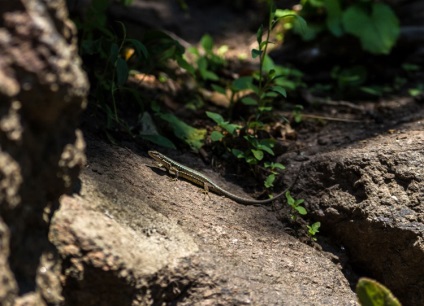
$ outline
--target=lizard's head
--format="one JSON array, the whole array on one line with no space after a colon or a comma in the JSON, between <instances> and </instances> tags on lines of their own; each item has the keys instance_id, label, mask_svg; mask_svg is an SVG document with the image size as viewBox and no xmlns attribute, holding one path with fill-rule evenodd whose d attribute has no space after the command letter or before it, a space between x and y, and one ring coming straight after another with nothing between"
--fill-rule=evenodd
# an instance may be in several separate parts
<instances>
[{"instance_id":1,"label":"lizard's head","mask_svg":"<svg viewBox=\"0 0 424 306\"><path fill-rule=\"evenodd\" d=\"M159 152L151 150L152 151L148 151L149 156L156 160L160 160L160 158L161 154Z\"/></svg>"}]
</instances>

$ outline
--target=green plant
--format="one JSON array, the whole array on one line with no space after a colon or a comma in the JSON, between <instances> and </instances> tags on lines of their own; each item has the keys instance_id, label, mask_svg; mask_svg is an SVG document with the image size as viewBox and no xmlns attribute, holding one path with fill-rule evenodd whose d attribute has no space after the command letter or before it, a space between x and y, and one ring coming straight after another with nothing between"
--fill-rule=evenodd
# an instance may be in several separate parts
<instances>
[{"instance_id":1,"label":"green plant","mask_svg":"<svg viewBox=\"0 0 424 306\"><path fill-rule=\"evenodd\" d=\"M287 191L285 195L287 200L287 202L291 209L291 219L295 221L297 219L298 215L306 215L307 213L306 209L302 206L300 205L305 201L302 199L295 199L291 196L290 191Z\"/></svg>"},{"instance_id":2,"label":"green plant","mask_svg":"<svg viewBox=\"0 0 424 306\"><path fill-rule=\"evenodd\" d=\"M255 165L259 163L264 157L264 151L274 156L273 148L275 141L272 139L259 139L254 135L245 135L241 138L246 146L250 149L243 150L228 147L234 156L240 159L244 159L248 165ZM220 130L216 130L211 133L211 140L216 142L220 141L221 143L226 137L230 139L234 142L236 138L239 138L240 131L243 127L241 125L233 124L225 121L223 117L219 114L211 112L206 112L207 116L212 119L216 123ZM273 171L278 167L274 166ZM223 144L226 144L230 141L227 141Z\"/></svg>"},{"instance_id":3,"label":"green plant","mask_svg":"<svg viewBox=\"0 0 424 306\"><path fill-rule=\"evenodd\" d=\"M302 18L293 14L281 16L276 15L276 8L273 1L268 1L269 7L269 19L266 27L261 25L257 32L257 48L251 50L252 58L259 60L259 70L250 76L244 76L236 79L229 84L228 88L231 93L228 118L232 118L236 103L240 103L250 109L254 109L254 115L241 125L231 123L218 114L210 112L205 113L218 125L211 134L211 140L217 144L222 145L237 158L242 160L251 166L257 166L263 165L268 173L264 182L265 188L272 188L278 175L278 170L284 170L284 165L267 161L267 155L274 156L275 138L267 137L268 121L275 118L272 113L274 101L278 98L286 97L286 89L294 89L301 85L302 74L298 70L286 68L275 64L267 54L268 45L272 43L270 39L270 33L277 24L279 19L291 17L304 23ZM222 94L226 94L227 90L222 85L212 84L212 88ZM204 39L202 45L205 50L212 50L210 39ZM255 167L251 169L260 169Z\"/></svg>"},{"instance_id":4,"label":"green plant","mask_svg":"<svg viewBox=\"0 0 424 306\"><path fill-rule=\"evenodd\" d=\"M310 20L307 31L299 31L295 24L293 29L298 33L306 40L311 40L316 38L319 33L326 30L336 37L340 37L349 34L355 36L360 42L363 50L375 54L388 54L391 50L396 42L400 32L399 21L392 9L386 4L380 2L368 1L347 2L340 0L301 0L302 10L298 13L303 16L306 20ZM312 21L312 20L324 20L322 21Z\"/></svg>"},{"instance_id":5,"label":"green plant","mask_svg":"<svg viewBox=\"0 0 424 306\"><path fill-rule=\"evenodd\" d=\"M258 86L251 84L249 89L253 90L256 97L248 100L244 99L241 101L250 105L255 105L256 102L258 112L255 119L259 119L262 114L272 110L271 104L274 98L278 96L286 97L286 90L279 81L283 79L284 74L282 74L281 68L277 67L276 66L267 54L267 50L270 43L270 34L277 24L280 18L295 17L303 27L306 27L306 23L302 18L297 15L290 15L278 16L276 13L276 8L273 1L269 1L269 16L267 28L265 30L265 40L264 37L264 28L262 24L257 31L257 41L258 45L257 49L251 49L252 58L259 58L259 72L253 75L253 76L258 83Z\"/></svg>"},{"instance_id":6,"label":"green plant","mask_svg":"<svg viewBox=\"0 0 424 306\"><path fill-rule=\"evenodd\" d=\"M139 94L135 91L128 87L124 86L129 76L130 69L123 53L125 48L132 48L140 61L146 61L149 57L149 53L145 45L136 40L127 38L125 26L120 22L115 22L115 29L108 26L106 15L106 11L109 5L108 1L94 0L91 3L84 18L75 20L81 38L79 51L81 56L85 62L85 68L89 75L91 83L91 89L90 102L96 104L97 108L102 110L106 115L106 129L112 129L117 126L123 127L127 130L129 129L121 119L118 112L117 101L118 95L129 95L138 103L138 107L143 108L143 104ZM122 1L126 3L129 1Z\"/></svg>"},{"instance_id":7,"label":"green plant","mask_svg":"<svg viewBox=\"0 0 424 306\"><path fill-rule=\"evenodd\" d=\"M226 61L220 54L216 54L213 50L213 39L210 35L206 34L201 37L200 44L203 49L200 49L193 47L188 48L188 51L195 56L196 60L197 70L198 76L204 81L218 81L219 79L218 75L214 72L226 65Z\"/></svg>"},{"instance_id":8,"label":"green plant","mask_svg":"<svg viewBox=\"0 0 424 306\"><path fill-rule=\"evenodd\" d=\"M241 127L242 126L236 124L232 124L227 121L225 121L223 117L219 114L211 112L206 112L207 116L213 120L224 132L234 137L236 137L237 132ZM223 139L225 135L220 131L216 130L211 133L210 137L211 137L212 141L219 141Z\"/></svg>"},{"instance_id":9,"label":"green plant","mask_svg":"<svg viewBox=\"0 0 424 306\"><path fill-rule=\"evenodd\" d=\"M268 189L272 187L274 187L274 182L278 174L277 170L285 170L285 166L280 163L269 162L265 162L264 164L265 168L266 168L271 172L267 177L264 183L264 186Z\"/></svg>"},{"instance_id":10,"label":"green plant","mask_svg":"<svg viewBox=\"0 0 424 306\"><path fill-rule=\"evenodd\" d=\"M317 240L315 236L319 231L321 224L320 222L316 222L311 225L307 225L308 233L309 237L311 237L311 239L315 241Z\"/></svg>"},{"instance_id":11,"label":"green plant","mask_svg":"<svg viewBox=\"0 0 424 306\"><path fill-rule=\"evenodd\" d=\"M367 75L367 70L362 66L355 66L348 68L343 69L336 65L331 72L331 77L336 80L337 88L340 93L345 93L352 90L355 90L362 85L366 81Z\"/></svg>"},{"instance_id":12,"label":"green plant","mask_svg":"<svg viewBox=\"0 0 424 306\"><path fill-rule=\"evenodd\" d=\"M302 121L303 117L302 115L303 107L302 105L295 105L294 109L293 109L292 113L294 120L296 123L300 123Z\"/></svg>"},{"instance_id":13,"label":"green plant","mask_svg":"<svg viewBox=\"0 0 424 306\"><path fill-rule=\"evenodd\" d=\"M307 215L307 209L300 204L304 203L304 199L294 199L291 195L289 190L285 194L287 201L288 206L289 204L290 210L290 217L292 221L297 221L298 216L303 216ZM314 241L316 241L317 240L316 235L319 231L321 224L320 222L316 222L310 225L306 225L307 231L308 236Z\"/></svg>"},{"instance_id":14,"label":"green plant","mask_svg":"<svg viewBox=\"0 0 424 306\"><path fill-rule=\"evenodd\" d=\"M363 92L376 96L382 96L385 94L390 94L394 92L398 92L403 90L407 90L408 94L413 97L420 96L423 92L424 87L423 84L416 83L417 76L421 68L417 65L408 63L404 63L401 67L403 71L394 77L391 84L360 86L359 89ZM415 85L411 85L412 82Z\"/></svg>"},{"instance_id":15,"label":"green plant","mask_svg":"<svg viewBox=\"0 0 424 306\"><path fill-rule=\"evenodd\" d=\"M189 125L171 113L162 111L160 107L156 102L152 102L151 106L153 113L154 120L150 114L146 112L139 118L139 121L143 127L139 134L140 137L147 140L164 147L172 148L176 148L172 141L162 135L156 126L155 122L160 122L160 125L172 131L173 135L190 147L194 151L198 151L203 145L206 134L206 129L198 129Z\"/></svg>"},{"instance_id":16,"label":"green plant","mask_svg":"<svg viewBox=\"0 0 424 306\"><path fill-rule=\"evenodd\" d=\"M159 81L167 80L176 68L169 69L169 62L172 60L176 62L189 73L194 74L194 69L183 57L185 50L178 42L165 33L158 31L149 31L145 33L142 42L127 36L125 25L118 21L108 21L106 13L110 2L102 0L93 0L83 18L74 20L79 32L80 38L79 52L84 62L84 66L89 76L91 84L91 92L89 98L90 105L94 115L101 118L95 123L99 124L110 141L115 142L114 138L110 132L123 132L132 137L139 137L167 147L175 147L171 140L159 134L154 121L165 122L172 130L177 138L181 139L196 151L202 144L205 134L204 130L195 129L185 124L175 116L160 111L158 107L142 92L127 82L130 76L156 74ZM121 0L122 4L129 4L132 0ZM149 111L149 106L153 112L154 118Z\"/></svg>"},{"instance_id":17,"label":"green plant","mask_svg":"<svg viewBox=\"0 0 424 306\"><path fill-rule=\"evenodd\" d=\"M356 292L359 302L363 306L401 306L401 304L396 297L392 294L390 290L381 284L374 280L367 278L360 278L357 284L356 288Z\"/></svg>"},{"instance_id":18,"label":"green plant","mask_svg":"<svg viewBox=\"0 0 424 306\"><path fill-rule=\"evenodd\" d=\"M422 83L418 83L415 87L411 88L408 89L408 94L413 97L417 97L424 94L424 84Z\"/></svg>"}]
</instances>

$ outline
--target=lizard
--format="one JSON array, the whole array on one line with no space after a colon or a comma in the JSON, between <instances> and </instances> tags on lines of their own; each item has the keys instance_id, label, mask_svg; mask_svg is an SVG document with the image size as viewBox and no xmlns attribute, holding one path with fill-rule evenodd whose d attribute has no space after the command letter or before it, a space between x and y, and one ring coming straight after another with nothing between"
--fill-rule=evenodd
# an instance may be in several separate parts
<instances>
[{"instance_id":1,"label":"lizard","mask_svg":"<svg viewBox=\"0 0 424 306\"><path fill-rule=\"evenodd\" d=\"M159 168L165 168L171 175L174 174L175 176L174 181L181 177L195 184L204 188L204 192L207 194L209 190L217 194L226 196L226 197L235 201L241 204L250 205L261 205L270 203L274 201L284 195L292 186L288 187L283 191L272 198L263 200L259 200L244 198L234 194L224 189L218 185L205 175L195 170L181 164L175 161L161 153L156 151L148 151L149 156L155 160L156 164Z\"/></svg>"}]
</instances>

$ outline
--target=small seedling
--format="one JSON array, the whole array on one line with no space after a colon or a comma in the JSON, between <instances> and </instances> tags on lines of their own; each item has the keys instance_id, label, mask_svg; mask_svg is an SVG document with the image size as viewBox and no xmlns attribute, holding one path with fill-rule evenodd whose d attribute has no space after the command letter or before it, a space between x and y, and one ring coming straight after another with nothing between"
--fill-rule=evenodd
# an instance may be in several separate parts
<instances>
[{"instance_id":1,"label":"small seedling","mask_svg":"<svg viewBox=\"0 0 424 306\"><path fill-rule=\"evenodd\" d=\"M269 162L265 162L264 164L265 168L269 169L271 172L272 173L268 175L264 183L264 186L268 189L274 187L274 185L273 184L278 174L277 170L285 170L285 166L280 163Z\"/></svg>"},{"instance_id":2,"label":"small seedling","mask_svg":"<svg viewBox=\"0 0 424 306\"><path fill-rule=\"evenodd\" d=\"M311 225L307 225L308 233L312 240L316 241L318 239L316 238L315 237L316 233L318 233L320 228L321 224L320 222L316 222Z\"/></svg>"},{"instance_id":3,"label":"small seedling","mask_svg":"<svg viewBox=\"0 0 424 306\"><path fill-rule=\"evenodd\" d=\"M300 204L304 203L304 199L298 199L296 200L291 196L290 191L287 191L285 195L287 200L288 205L291 207L291 219L295 221L296 220L298 215L306 215L307 213L306 209L302 206Z\"/></svg>"}]
</instances>

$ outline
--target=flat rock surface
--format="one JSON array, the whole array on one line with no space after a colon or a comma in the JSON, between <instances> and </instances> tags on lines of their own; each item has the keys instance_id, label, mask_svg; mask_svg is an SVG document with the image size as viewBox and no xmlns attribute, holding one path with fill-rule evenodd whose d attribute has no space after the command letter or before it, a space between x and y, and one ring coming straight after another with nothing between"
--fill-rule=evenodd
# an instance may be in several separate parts
<instances>
[{"instance_id":1,"label":"flat rock surface","mask_svg":"<svg viewBox=\"0 0 424 306\"><path fill-rule=\"evenodd\" d=\"M82 176L82 188L80 197L65 199L52 227L51 239L70 264L66 268L69 286L65 289L72 293L83 287L87 280L98 280L90 285L94 294L114 282L119 290L108 289L110 299L128 301L128 293L142 304L151 302L176 301L183 305L249 304L258 305L313 305L356 305L356 299L335 255L319 250L301 242L289 235L283 225L278 221L274 212L265 207L244 206L222 197L212 194L206 199L196 186L184 181L170 181L162 171L152 167L152 160L124 148L112 147L94 139L88 138L89 163ZM71 304L89 300L93 306L96 301L95 296L87 297L80 292ZM79 281L78 275L85 275L85 280Z\"/></svg>"}]
</instances>

